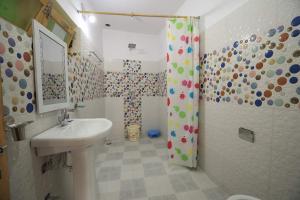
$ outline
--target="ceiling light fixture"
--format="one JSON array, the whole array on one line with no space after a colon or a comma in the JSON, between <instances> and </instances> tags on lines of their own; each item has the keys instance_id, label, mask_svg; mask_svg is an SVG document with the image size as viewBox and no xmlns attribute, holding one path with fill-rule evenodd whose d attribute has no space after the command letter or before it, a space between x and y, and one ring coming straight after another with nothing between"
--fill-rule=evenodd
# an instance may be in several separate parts
<instances>
[{"instance_id":1,"label":"ceiling light fixture","mask_svg":"<svg viewBox=\"0 0 300 200\"><path fill-rule=\"evenodd\" d=\"M90 23L95 23L96 21L96 17L94 15L90 15L88 19Z\"/></svg>"}]
</instances>

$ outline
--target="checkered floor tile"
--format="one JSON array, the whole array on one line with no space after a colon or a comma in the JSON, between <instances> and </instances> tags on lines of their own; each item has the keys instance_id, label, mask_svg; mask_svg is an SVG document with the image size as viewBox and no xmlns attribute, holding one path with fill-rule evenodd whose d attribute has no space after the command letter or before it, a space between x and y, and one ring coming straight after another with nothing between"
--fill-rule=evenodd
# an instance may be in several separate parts
<instances>
[{"instance_id":1,"label":"checkered floor tile","mask_svg":"<svg viewBox=\"0 0 300 200\"><path fill-rule=\"evenodd\" d=\"M99 200L187 200L213 200L226 199L228 195L220 188L210 180L204 172L200 170L192 170L181 166L173 165L168 163L168 152L166 146L166 140L162 138L151 139L146 137L137 142L123 141L112 141L112 145L107 145L105 151L97 155L96 163Z\"/></svg>"}]
</instances>

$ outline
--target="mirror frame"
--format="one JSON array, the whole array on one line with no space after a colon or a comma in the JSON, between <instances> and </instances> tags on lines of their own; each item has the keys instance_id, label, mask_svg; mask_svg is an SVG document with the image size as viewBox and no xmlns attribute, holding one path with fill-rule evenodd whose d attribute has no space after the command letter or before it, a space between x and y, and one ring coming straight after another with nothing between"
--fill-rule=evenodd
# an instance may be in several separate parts
<instances>
[{"instance_id":1,"label":"mirror frame","mask_svg":"<svg viewBox=\"0 0 300 200\"><path fill-rule=\"evenodd\" d=\"M35 78L35 82L37 109L38 113L43 113L52 111L62 109L69 107L69 97L68 76L67 51L67 44L63 41L57 36L53 33L51 32L45 27L35 20L34 19L32 23L33 27L33 46L34 60ZM40 48L40 32L44 33L46 35L52 39L56 42L64 47L65 56L65 69L64 69L66 81L66 98L67 98L65 103L57 103L48 105L44 105L43 102L42 80L42 62Z\"/></svg>"}]
</instances>

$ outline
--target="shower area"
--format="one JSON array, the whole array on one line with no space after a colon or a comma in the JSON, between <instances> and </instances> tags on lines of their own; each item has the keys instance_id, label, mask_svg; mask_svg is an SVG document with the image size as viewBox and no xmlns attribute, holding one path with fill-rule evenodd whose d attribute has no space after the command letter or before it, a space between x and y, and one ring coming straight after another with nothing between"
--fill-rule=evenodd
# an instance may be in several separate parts
<instances>
[{"instance_id":1,"label":"shower area","mask_svg":"<svg viewBox=\"0 0 300 200\"><path fill-rule=\"evenodd\" d=\"M124 118L123 125L125 137L127 134L126 128L130 125L135 124L139 125L142 129L144 134L147 128L151 128L160 129L160 124L154 122L149 124L145 124L148 120L149 116L154 118L153 113L158 115L154 117L159 117L157 112L158 106L163 103L163 98L165 95L165 86L166 82L165 75L165 71L157 72L142 72L142 67L148 64L150 66L160 65L160 62L155 62L147 63L147 61L135 60L131 60L126 59L122 60L119 60L119 63L122 67L122 71L119 72L107 71L105 75L105 89L106 97L111 98L120 98L119 101L123 101L123 116ZM151 99L155 100L152 109L154 110L147 110L143 107L148 107L149 104L147 102Z\"/></svg>"},{"instance_id":2,"label":"shower area","mask_svg":"<svg viewBox=\"0 0 300 200\"><path fill-rule=\"evenodd\" d=\"M114 30L109 27L103 31L103 49L105 74L104 77L105 109L106 117L112 121L114 125L112 129L111 140L124 140L128 135L128 128L132 125L138 125L141 130L141 138L146 137L148 130L155 129L161 131L161 137L165 139L165 143L164 147L168 148L170 161L177 164L194 168L197 167L197 146L199 125L199 106L199 75L200 69L199 46L200 42L199 29L199 18L193 17L175 18L169 19L160 19L160 28L158 32L150 34L145 33Z\"/></svg>"},{"instance_id":3,"label":"shower area","mask_svg":"<svg viewBox=\"0 0 300 200\"><path fill-rule=\"evenodd\" d=\"M157 129L161 131L163 137L167 137L167 119L166 90L167 79L166 78L166 69L165 52L162 52L163 46L166 42L166 38L164 29L156 34L147 34L135 32L130 32L107 29L104 29L103 36L103 50L105 62L105 76L104 81L105 89L105 109L106 117L113 121L114 125L111 138L114 140L122 140L127 137L127 126L134 124L141 126L141 137L145 136L149 129ZM122 35L125 37L118 37Z\"/></svg>"}]
</instances>

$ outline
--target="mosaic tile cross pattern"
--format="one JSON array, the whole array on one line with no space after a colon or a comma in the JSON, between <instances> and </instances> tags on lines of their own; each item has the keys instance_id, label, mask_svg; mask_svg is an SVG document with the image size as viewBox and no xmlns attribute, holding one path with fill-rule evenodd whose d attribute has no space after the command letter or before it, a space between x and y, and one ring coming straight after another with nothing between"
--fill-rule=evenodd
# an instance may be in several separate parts
<instances>
[{"instance_id":1,"label":"mosaic tile cross pattern","mask_svg":"<svg viewBox=\"0 0 300 200\"><path fill-rule=\"evenodd\" d=\"M142 96L166 96L166 72L156 73L141 73L142 62L137 60L123 60L123 68L122 72L105 72L105 95L109 97L124 97L124 124L125 130L128 125L133 124L137 124L142 125Z\"/></svg>"},{"instance_id":2,"label":"mosaic tile cross pattern","mask_svg":"<svg viewBox=\"0 0 300 200\"><path fill-rule=\"evenodd\" d=\"M213 50L215 51L205 54L201 59L202 72L200 76L201 82L200 94L202 94L202 98L208 101L212 101L218 103L234 102L240 105L247 104L258 107L265 106L270 106L292 108L300 108L300 89L299 85L300 71L300 16L296 16L289 23L270 28L265 35L251 34L249 38L235 41L231 46L224 47L221 51Z\"/></svg>"}]
</instances>

